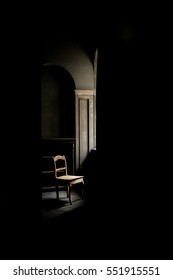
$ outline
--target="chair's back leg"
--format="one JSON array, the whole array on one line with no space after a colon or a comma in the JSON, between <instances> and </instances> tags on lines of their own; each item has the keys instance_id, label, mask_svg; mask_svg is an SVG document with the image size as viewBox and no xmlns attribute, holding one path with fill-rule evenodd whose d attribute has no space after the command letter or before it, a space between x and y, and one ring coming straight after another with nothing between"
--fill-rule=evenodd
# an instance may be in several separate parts
<instances>
[{"instance_id":1,"label":"chair's back leg","mask_svg":"<svg viewBox=\"0 0 173 280\"><path fill-rule=\"evenodd\" d=\"M72 204L71 195L71 188L68 184L67 186L67 193L68 195L67 196L69 199L70 204Z\"/></svg>"},{"instance_id":2,"label":"chair's back leg","mask_svg":"<svg viewBox=\"0 0 173 280\"><path fill-rule=\"evenodd\" d=\"M81 195L82 193L82 197L84 200L84 180L82 183L82 190Z\"/></svg>"}]
</instances>

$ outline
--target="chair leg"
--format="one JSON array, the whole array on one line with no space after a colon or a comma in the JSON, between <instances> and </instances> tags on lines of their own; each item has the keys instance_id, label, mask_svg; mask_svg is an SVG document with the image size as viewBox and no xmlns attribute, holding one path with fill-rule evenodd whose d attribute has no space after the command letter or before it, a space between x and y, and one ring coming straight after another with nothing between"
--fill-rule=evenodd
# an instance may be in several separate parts
<instances>
[{"instance_id":1,"label":"chair leg","mask_svg":"<svg viewBox=\"0 0 173 280\"><path fill-rule=\"evenodd\" d=\"M69 198L69 186L67 184L67 198Z\"/></svg>"},{"instance_id":2,"label":"chair leg","mask_svg":"<svg viewBox=\"0 0 173 280\"><path fill-rule=\"evenodd\" d=\"M59 195L58 186L56 184L56 193L57 201L59 201Z\"/></svg>"},{"instance_id":3,"label":"chair leg","mask_svg":"<svg viewBox=\"0 0 173 280\"><path fill-rule=\"evenodd\" d=\"M82 182L82 193L81 191L82 195L83 200L84 198L84 182Z\"/></svg>"},{"instance_id":4,"label":"chair leg","mask_svg":"<svg viewBox=\"0 0 173 280\"><path fill-rule=\"evenodd\" d=\"M72 205L71 194L71 188L72 187L68 186L68 195L70 204Z\"/></svg>"}]
</instances>

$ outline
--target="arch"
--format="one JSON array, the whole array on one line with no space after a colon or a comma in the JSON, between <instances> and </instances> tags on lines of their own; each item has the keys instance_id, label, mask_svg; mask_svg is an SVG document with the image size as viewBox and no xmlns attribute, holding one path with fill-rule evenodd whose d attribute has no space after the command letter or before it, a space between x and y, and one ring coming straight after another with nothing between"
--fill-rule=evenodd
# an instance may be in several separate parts
<instances>
[{"instance_id":1,"label":"arch","mask_svg":"<svg viewBox=\"0 0 173 280\"><path fill-rule=\"evenodd\" d=\"M98 50L94 47L87 49L83 44L76 42L63 41L58 43L57 42L51 43L50 42L45 46L42 49L41 59L43 76L44 72L48 70L48 75L51 71L51 77L54 86L52 90L51 96L56 96L55 91L59 89L60 84L55 83L55 80L61 79L64 80L64 74L66 77L66 85L70 84L71 86L70 91L76 92L70 96L75 96L73 100L69 103L72 108L66 109L66 120L71 114L75 117L70 120L72 125L69 125L73 131L72 133L64 133L63 128L60 127L61 124L59 114L57 113L61 111L59 107L57 112L55 107L58 107L59 100L51 101L48 93L43 95L45 99L46 95L52 105L43 103L44 107L42 111L44 111L42 115L44 119L42 121L42 137L51 138L75 138L76 148L76 168L78 169L89 152L94 148L96 148L96 87L97 65L97 56ZM47 109L46 106L52 106L53 111ZM67 107L63 104L61 109ZM59 78L57 77L57 73L59 73ZM64 98L64 104L67 99ZM47 118L45 112L47 110ZM69 113L71 109L73 112ZM73 103L75 98L75 104Z\"/></svg>"},{"instance_id":2,"label":"arch","mask_svg":"<svg viewBox=\"0 0 173 280\"><path fill-rule=\"evenodd\" d=\"M69 72L73 78L75 82L76 89L88 90L92 90L94 86L93 73L93 53L94 53L93 49L88 53L86 49L84 48L83 44L79 43L78 40L67 40L63 38L62 41L56 41L50 42L43 44L41 52L41 64L47 65L52 64L61 66Z\"/></svg>"}]
</instances>

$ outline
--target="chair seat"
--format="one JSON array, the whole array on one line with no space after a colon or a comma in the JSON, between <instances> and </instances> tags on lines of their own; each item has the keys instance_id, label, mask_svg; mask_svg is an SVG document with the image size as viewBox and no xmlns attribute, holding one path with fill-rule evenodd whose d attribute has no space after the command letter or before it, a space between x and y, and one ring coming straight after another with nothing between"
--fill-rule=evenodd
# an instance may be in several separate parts
<instances>
[{"instance_id":1,"label":"chair seat","mask_svg":"<svg viewBox=\"0 0 173 280\"><path fill-rule=\"evenodd\" d=\"M67 185L71 187L76 184L81 183L85 184L84 183L84 176L67 175L66 175L63 175L56 178L56 179L59 183L57 184L62 185Z\"/></svg>"},{"instance_id":2,"label":"chair seat","mask_svg":"<svg viewBox=\"0 0 173 280\"><path fill-rule=\"evenodd\" d=\"M80 179L80 180L84 178L84 176L69 175L61 175L63 176L58 176L57 179L59 180L63 180L68 181L66 180L70 181L78 179Z\"/></svg>"}]
</instances>

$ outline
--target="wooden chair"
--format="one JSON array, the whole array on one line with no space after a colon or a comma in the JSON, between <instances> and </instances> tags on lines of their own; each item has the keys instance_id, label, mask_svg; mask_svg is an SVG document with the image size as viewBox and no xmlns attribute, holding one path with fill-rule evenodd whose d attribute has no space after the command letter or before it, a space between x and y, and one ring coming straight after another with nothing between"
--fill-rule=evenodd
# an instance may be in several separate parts
<instances>
[{"instance_id":1,"label":"wooden chair","mask_svg":"<svg viewBox=\"0 0 173 280\"><path fill-rule=\"evenodd\" d=\"M67 196L69 199L70 204L72 204L71 194L73 186L77 184L81 184L82 186L82 198L84 198L84 192L83 194L84 184L84 176L82 175L69 175L67 171L67 164L66 157L63 155L58 155L53 157L54 165L55 177L57 192L58 195L58 190L59 186L63 186L67 188Z\"/></svg>"}]
</instances>

